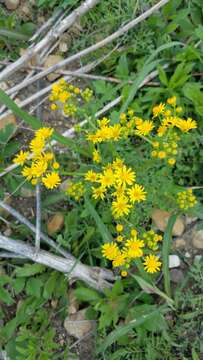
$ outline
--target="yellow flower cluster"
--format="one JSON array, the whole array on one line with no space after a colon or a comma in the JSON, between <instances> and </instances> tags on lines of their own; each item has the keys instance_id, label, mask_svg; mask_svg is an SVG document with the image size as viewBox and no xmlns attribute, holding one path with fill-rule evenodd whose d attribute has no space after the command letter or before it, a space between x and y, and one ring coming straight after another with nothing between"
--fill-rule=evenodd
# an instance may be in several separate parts
<instances>
[{"instance_id":1,"label":"yellow flower cluster","mask_svg":"<svg viewBox=\"0 0 203 360\"><path fill-rule=\"evenodd\" d=\"M80 182L74 183L70 181L68 185L68 187L66 191L67 195L68 195L77 201L78 201L83 197L84 193L84 186L82 182Z\"/></svg>"},{"instance_id":2,"label":"yellow flower cluster","mask_svg":"<svg viewBox=\"0 0 203 360\"><path fill-rule=\"evenodd\" d=\"M135 202L140 202L146 200L146 193L143 186L139 185L135 183L136 175L132 169L127 167L121 159L117 158L113 163L110 163L103 167L103 171L99 173L89 170L85 175L85 180L92 183L96 183L100 186L92 186L93 199L99 199L104 200L108 193L112 198L112 213L115 218L123 217L128 215Z\"/></svg>"},{"instance_id":3,"label":"yellow flower cluster","mask_svg":"<svg viewBox=\"0 0 203 360\"><path fill-rule=\"evenodd\" d=\"M42 182L47 189L53 189L59 185L61 181L57 171L60 166L58 162L56 162L54 153L50 149L46 150L47 146L49 149L49 141L53 133L53 129L51 128L43 127L36 131L34 137L31 141L29 145L30 151L22 151L15 157L13 161L14 163L22 166L26 163L22 170L22 175L34 185Z\"/></svg>"},{"instance_id":4,"label":"yellow flower cluster","mask_svg":"<svg viewBox=\"0 0 203 360\"><path fill-rule=\"evenodd\" d=\"M173 166L176 162L176 158L178 154L178 141L180 138L174 131L173 133L169 133L167 139L159 138L155 141L151 142L154 149L151 153L151 156L157 158L161 159L165 159L169 165Z\"/></svg>"},{"instance_id":5,"label":"yellow flower cluster","mask_svg":"<svg viewBox=\"0 0 203 360\"><path fill-rule=\"evenodd\" d=\"M138 239L138 233L136 229L131 229L129 239L126 239L124 235L121 235L124 229L123 224L117 224L116 229L119 234L116 238L116 241L112 241L111 243L107 243L102 246L102 256L111 261L114 268L118 267L121 268L121 275L126 276L132 261L138 258L143 257L144 260L143 265L146 271L150 273L154 273L160 270L161 264L158 257L152 253L146 257L144 254L145 250L150 249L154 251L158 249L157 243L163 238L158 235L152 230L144 234L144 240Z\"/></svg>"},{"instance_id":6,"label":"yellow flower cluster","mask_svg":"<svg viewBox=\"0 0 203 360\"><path fill-rule=\"evenodd\" d=\"M178 198L177 199L178 204L181 210L187 210L195 206L197 202L196 198L193 193L191 189L187 189L189 190L182 191L178 193L177 194Z\"/></svg>"},{"instance_id":7,"label":"yellow flower cluster","mask_svg":"<svg viewBox=\"0 0 203 360\"><path fill-rule=\"evenodd\" d=\"M158 243L162 240L162 236L155 233L154 230L149 230L151 231L144 232L142 236L145 243L146 245L147 243L148 248L154 251L158 250Z\"/></svg>"},{"instance_id":8,"label":"yellow flower cluster","mask_svg":"<svg viewBox=\"0 0 203 360\"><path fill-rule=\"evenodd\" d=\"M85 102L89 102L91 100L93 93L89 88L82 90L80 88L73 86L75 85L69 84L64 78L60 79L58 83L54 83L52 87L51 96L50 94L49 99L51 102L50 108L54 111L58 109L58 108L62 108L63 112L66 116L73 116L77 111L79 106L79 102L82 98Z\"/></svg>"}]
</instances>

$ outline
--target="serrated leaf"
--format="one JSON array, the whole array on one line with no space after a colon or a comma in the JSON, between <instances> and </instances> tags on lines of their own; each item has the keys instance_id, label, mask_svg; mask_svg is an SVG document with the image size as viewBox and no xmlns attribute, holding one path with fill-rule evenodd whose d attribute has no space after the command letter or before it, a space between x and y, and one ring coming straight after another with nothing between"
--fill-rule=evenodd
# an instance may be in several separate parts
<instances>
[{"instance_id":1,"label":"serrated leaf","mask_svg":"<svg viewBox=\"0 0 203 360\"><path fill-rule=\"evenodd\" d=\"M46 267L44 265L38 264L26 264L22 267L18 267L15 271L16 277L27 277L44 272Z\"/></svg>"},{"instance_id":2,"label":"serrated leaf","mask_svg":"<svg viewBox=\"0 0 203 360\"><path fill-rule=\"evenodd\" d=\"M93 302L101 300L101 297L95 290L83 287L78 287L74 292L75 295L78 300L83 301L89 302Z\"/></svg>"}]
</instances>

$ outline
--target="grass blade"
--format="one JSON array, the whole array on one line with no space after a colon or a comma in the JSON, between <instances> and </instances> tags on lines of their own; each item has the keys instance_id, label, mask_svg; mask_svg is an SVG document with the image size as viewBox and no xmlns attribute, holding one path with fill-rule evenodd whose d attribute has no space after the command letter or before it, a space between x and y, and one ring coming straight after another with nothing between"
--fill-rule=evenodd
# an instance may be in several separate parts
<instances>
[{"instance_id":1,"label":"grass blade","mask_svg":"<svg viewBox=\"0 0 203 360\"><path fill-rule=\"evenodd\" d=\"M113 240L111 234L106 226L103 222L92 204L87 196L85 196L85 200L86 206L89 211L91 215L94 219L100 233L104 241L105 242L109 242Z\"/></svg>"},{"instance_id":2,"label":"grass blade","mask_svg":"<svg viewBox=\"0 0 203 360\"><path fill-rule=\"evenodd\" d=\"M147 59L145 64L149 64L150 62L154 60L154 59L160 52L172 47L177 46L185 46L185 44L181 42L177 41L174 41L170 42L166 44L160 46L153 52L152 53L148 59Z\"/></svg>"},{"instance_id":3,"label":"grass blade","mask_svg":"<svg viewBox=\"0 0 203 360\"><path fill-rule=\"evenodd\" d=\"M168 305L172 307L174 301L157 287L155 285L148 282L139 276L132 274L130 275L137 281L140 286L146 293L155 294L161 297L166 301Z\"/></svg>"},{"instance_id":4,"label":"grass blade","mask_svg":"<svg viewBox=\"0 0 203 360\"><path fill-rule=\"evenodd\" d=\"M133 329L141 325L145 322L153 318L155 314L160 313L161 310L163 310L163 307L159 307L159 309L157 309L145 315L143 315L129 322L128 324L119 326L106 337L102 345L99 347L98 352L99 353L103 352L110 346L114 343L120 338L126 335L127 334Z\"/></svg>"},{"instance_id":5,"label":"grass blade","mask_svg":"<svg viewBox=\"0 0 203 360\"><path fill-rule=\"evenodd\" d=\"M172 214L168 221L168 223L164 234L163 241L162 252L163 266L164 286L165 292L170 298L171 296L170 278L169 267L169 256L171 245L172 233L173 227L177 218L177 214Z\"/></svg>"}]
</instances>

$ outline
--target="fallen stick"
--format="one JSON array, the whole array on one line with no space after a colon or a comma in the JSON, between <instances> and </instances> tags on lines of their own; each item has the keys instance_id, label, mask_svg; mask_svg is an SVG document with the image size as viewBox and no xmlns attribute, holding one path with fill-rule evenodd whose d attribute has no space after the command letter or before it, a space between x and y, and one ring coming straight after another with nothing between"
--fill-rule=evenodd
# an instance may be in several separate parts
<instances>
[{"instance_id":1,"label":"fallen stick","mask_svg":"<svg viewBox=\"0 0 203 360\"><path fill-rule=\"evenodd\" d=\"M4 69L0 74L0 81L2 81L9 78L12 74L18 70L23 67L23 65L45 48L54 41L59 38L62 33L68 29L82 16L92 9L95 5L102 0L86 0L76 9L69 15L64 19L61 22L57 27L53 27L48 33L39 43L35 45L31 45L28 49L28 51L15 62Z\"/></svg>"},{"instance_id":2,"label":"fallen stick","mask_svg":"<svg viewBox=\"0 0 203 360\"><path fill-rule=\"evenodd\" d=\"M51 73L61 68L78 59L80 59L86 55L99 49L107 45L134 27L142 21L149 17L151 14L158 10L168 2L170 0L161 0L161 1L142 14L141 15L122 27L112 34L104 39L89 47L52 66L45 70L34 76L26 82L26 86L27 86ZM16 91L21 89L23 88L25 83L23 82L19 84L12 88L12 91ZM7 93L9 95L12 93L11 90L8 90ZM0 82L2 79L2 75L0 75Z\"/></svg>"},{"instance_id":3,"label":"fallen stick","mask_svg":"<svg viewBox=\"0 0 203 360\"><path fill-rule=\"evenodd\" d=\"M33 246L26 244L20 240L16 240L0 235L0 248L15 254L20 255L37 263L42 264L56 270L61 272L67 274L69 279L75 279L84 281L88 285L101 292L106 288L112 287L112 284L101 277L99 272L99 268L90 267L81 263L76 259L70 260L57 256L48 252L44 250L40 250L36 253L35 249Z\"/></svg>"}]
</instances>

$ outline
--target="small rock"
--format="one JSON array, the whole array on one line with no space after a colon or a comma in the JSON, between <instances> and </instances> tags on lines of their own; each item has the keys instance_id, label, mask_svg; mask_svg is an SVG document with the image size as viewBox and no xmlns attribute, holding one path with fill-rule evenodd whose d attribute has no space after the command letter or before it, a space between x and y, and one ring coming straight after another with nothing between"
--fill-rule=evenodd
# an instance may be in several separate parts
<instances>
[{"instance_id":1,"label":"small rock","mask_svg":"<svg viewBox=\"0 0 203 360\"><path fill-rule=\"evenodd\" d=\"M8 10L13 10L17 9L18 5L19 7L20 0L5 0L5 5Z\"/></svg>"},{"instance_id":2,"label":"small rock","mask_svg":"<svg viewBox=\"0 0 203 360\"><path fill-rule=\"evenodd\" d=\"M49 219L47 225L48 234L51 235L55 233L56 233L61 230L64 224L64 217L63 213L57 213Z\"/></svg>"},{"instance_id":3,"label":"small rock","mask_svg":"<svg viewBox=\"0 0 203 360\"><path fill-rule=\"evenodd\" d=\"M168 220L171 215L169 212L162 210L158 209L154 209L152 213L152 219L157 227L157 228L163 232L165 231L168 221ZM181 236L184 230L185 226L183 220L180 218L178 218L175 223L173 229L172 234L175 236Z\"/></svg>"},{"instance_id":4,"label":"small rock","mask_svg":"<svg viewBox=\"0 0 203 360\"><path fill-rule=\"evenodd\" d=\"M203 230L198 230L200 231L195 231L193 235L192 242L193 246L198 249L203 249Z\"/></svg>"},{"instance_id":5,"label":"small rock","mask_svg":"<svg viewBox=\"0 0 203 360\"><path fill-rule=\"evenodd\" d=\"M60 42L59 46L59 50L64 53L68 51L68 46L66 42Z\"/></svg>"},{"instance_id":6,"label":"small rock","mask_svg":"<svg viewBox=\"0 0 203 360\"><path fill-rule=\"evenodd\" d=\"M191 256L192 255L188 252L186 252L185 255L186 258L190 258Z\"/></svg>"},{"instance_id":7,"label":"small rock","mask_svg":"<svg viewBox=\"0 0 203 360\"><path fill-rule=\"evenodd\" d=\"M9 124L17 125L16 124L16 117L12 114L8 114L10 115L7 115L0 120L0 130L4 128Z\"/></svg>"},{"instance_id":8,"label":"small rock","mask_svg":"<svg viewBox=\"0 0 203 360\"><path fill-rule=\"evenodd\" d=\"M12 235L12 231L11 228L7 228L4 232L3 234L7 237L10 237Z\"/></svg>"},{"instance_id":9,"label":"small rock","mask_svg":"<svg viewBox=\"0 0 203 360\"><path fill-rule=\"evenodd\" d=\"M198 219L198 217L193 217L185 216L185 222L186 226L191 224L197 221Z\"/></svg>"},{"instance_id":10,"label":"small rock","mask_svg":"<svg viewBox=\"0 0 203 360\"><path fill-rule=\"evenodd\" d=\"M23 185L20 191L20 195L24 198L26 198L35 197L36 193L34 189L31 189L24 186Z\"/></svg>"},{"instance_id":11,"label":"small rock","mask_svg":"<svg viewBox=\"0 0 203 360\"><path fill-rule=\"evenodd\" d=\"M170 271L170 275L171 281L175 283L179 283L183 281L184 277L184 275L182 271L183 270L177 269L171 269Z\"/></svg>"},{"instance_id":12,"label":"small rock","mask_svg":"<svg viewBox=\"0 0 203 360\"><path fill-rule=\"evenodd\" d=\"M51 305L53 309L56 309L58 304L58 300L56 299L52 299L51 301Z\"/></svg>"},{"instance_id":13,"label":"small rock","mask_svg":"<svg viewBox=\"0 0 203 360\"><path fill-rule=\"evenodd\" d=\"M169 268L175 268L180 266L180 258L176 255L169 255Z\"/></svg>"},{"instance_id":14,"label":"small rock","mask_svg":"<svg viewBox=\"0 0 203 360\"><path fill-rule=\"evenodd\" d=\"M81 309L83 310L79 310L77 313L69 315L65 320L64 322L64 326L67 332L70 336L74 336L75 338L80 339L84 337L84 335L85 335L95 328L96 322L97 321L91 320L92 321L88 320L85 319L85 315L86 309Z\"/></svg>"},{"instance_id":15,"label":"small rock","mask_svg":"<svg viewBox=\"0 0 203 360\"><path fill-rule=\"evenodd\" d=\"M46 60L44 64L45 69L46 69L58 63L63 60L63 57L59 55L49 55ZM50 81L54 81L55 80L59 77L60 77L60 74L55 72L54 72L47 75L47 79Z\"/></svg>"},{"instance_id":16,"label":"small rock","mask_svg":"<svg viewBox=\"0 0 203 360\"><path fill-rule=\"evenodd\" d=\"M6 91L8 88L8 84L5 82L1 82L0 85L0 89L4 91Z\"/></svg>"},{"instance_id":17,"label":"small rock","mask_svg":"<svg viewBox=\"0 0 203 360\"><path fill-rule=\"evenodd\" d=\"M186 241L182 238L177 238L176 241L175 239L173 244L175 249L182 249L186 247Z\"/></svg>"}]
</instances>

